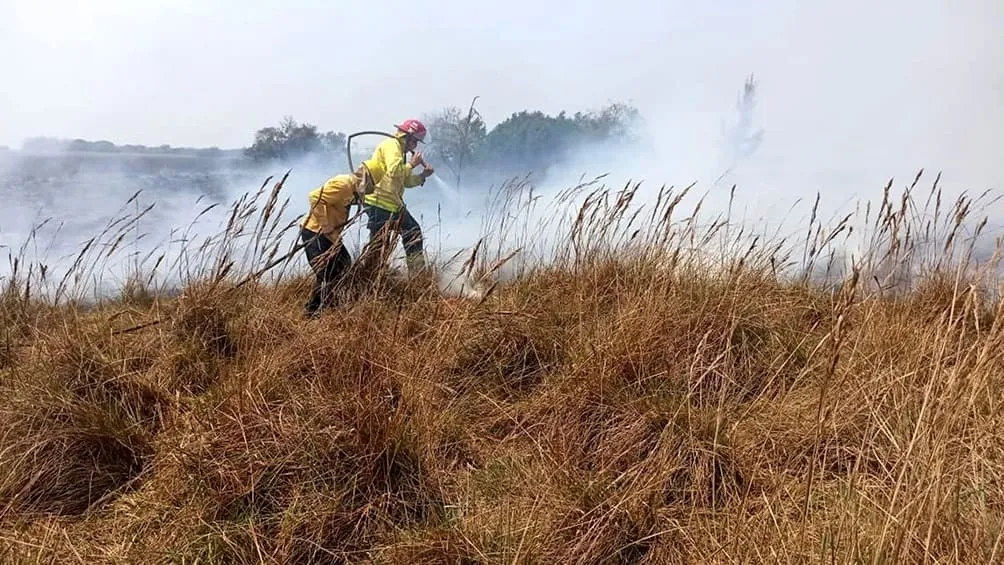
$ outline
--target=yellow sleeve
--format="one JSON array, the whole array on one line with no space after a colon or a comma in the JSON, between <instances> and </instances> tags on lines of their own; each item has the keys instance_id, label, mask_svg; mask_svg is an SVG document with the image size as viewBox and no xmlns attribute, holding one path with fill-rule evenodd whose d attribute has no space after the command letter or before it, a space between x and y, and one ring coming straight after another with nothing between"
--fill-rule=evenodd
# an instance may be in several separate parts
<instances>
[{"instance_id":1,"label":"yellow sleeve","mask_svg":"<svg viewBox=\"0 0 1004 565\"><path fill-rule=\"evenodd\" d=\"M424 184L424 179L420 176L413 174L412 166L406 162L404 154L396 138L380 145L374 157L382 161L384 175L390 187L397 185L410 188Z\"/></svg>"},{"instance_id":2,"label":"yellow sleeve","mask_svg":"<svg viewBox=\"0 0 1004 565\"><path fill-rule=\"evenodd\" d=\"M413 170L410 164L405 164L405 170L404 187L410 188L424 185L426 179L422 176L413 174Z\"/></svg>"},{"instance_id":3,"label":"yellow sleeve","mask_svg":"<svg viewBox=\"0 0 1004 565\"><path fill-rule=\"evenodd\" d=\"M309 200L310 206L308 212L307 228L316 232L321 232L327 227L325 224L327 216L327 207L323 193L323 188L319 191L315 191L310 194Z\"/></svg>"},{"instance_id":4,"label":"yellow sleeve","mask_svg":"<svg viewBox=\"0 0 1004 565\"><path fill-rule=\"evenodd\" d=\"M351 201L353 195L351 185L343 179L333 182L326 200L329 212L325 217L330 224L326 227L333 230L331 234L336 235L340 233L348 219L348 211Z\"/></svg>"}]
</instances>

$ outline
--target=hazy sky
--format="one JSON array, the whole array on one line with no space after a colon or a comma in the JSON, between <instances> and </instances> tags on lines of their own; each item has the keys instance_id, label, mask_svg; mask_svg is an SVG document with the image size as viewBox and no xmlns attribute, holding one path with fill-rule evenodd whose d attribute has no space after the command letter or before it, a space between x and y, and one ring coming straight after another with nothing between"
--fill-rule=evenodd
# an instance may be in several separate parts
<instances>
[{"instance_id":1,"label":"hazy sky","mask_svg":"<svg viewBox=\"0 0 1004 565\"><path fill-rule=\"evenodd\" d=\"M885 177L910 175L920 168L950 171L981 189L1004 181L1004 169L999 165L1004 127L1004 2L899 0L663 2L582 0L563 8L559 2L515 0L495 4L448 1L395 2L134 1L0 0L0 74L6 79L0 93L0 143L18 148L25 137L40 135L154 145L245 147L256 130L289 115L328 130L388 129L399 120L451 105L466 107L473 95L490 126L524 107L553 113L596 108L614 100L637 105L656 134L654 161L609 160L658 182L682 183L714 169L712 146L723 119L731 119L745 77L753 72L760 83L756 122L768 132L758 155L764 178L808 193L822 175L834 182L850 170L870 186Z\"/></svg>"},{"instance_id":2,"label":"hazy sky","mask_svg":"<svg viewBox=\"0 0 1004 565\"><path fill-rule=\"evenodd\" d=\"M348 130L386 126L398 119L449 105L466 105L475 94L490 125L527 106L551 112L597 107L611 100L632 100L652 119L720 113L729 109L746 75L754 71L762 82L764 121L773 134L798 136L814 131L832 138L834 146L861 128L892 143L896 136L937 136L921 143L938 148L990 142L1003 124L1004 79L999 32L1004 11L995 0L865 2L861 0L814 2L773 0L700 2L580 1L572 3L514 0L498 3L455 1L273 1L0 0L0 72L5 79L0 94L0 143L17 147L26 136L43 135L151 144L245 146L256 128L276 122L286 113L325 129Z\"/></svg>"}]
</instances>

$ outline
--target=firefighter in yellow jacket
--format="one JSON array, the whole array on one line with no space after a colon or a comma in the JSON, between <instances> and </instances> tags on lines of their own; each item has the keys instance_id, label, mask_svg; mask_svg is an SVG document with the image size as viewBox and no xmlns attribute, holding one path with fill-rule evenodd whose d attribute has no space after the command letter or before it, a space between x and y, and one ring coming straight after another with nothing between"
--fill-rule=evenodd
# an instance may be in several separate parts
<instances>
[{"instance_id":1,"label":"firefighter in yellow jacket","mask_svg":"<svg viewBox=\"0 0 1004 565\"><path fill-rule=\"evenodd\" d=\"M310 192L308 198L310 207L307 215L301 225L301 241L305 244L304 251L315 274L315 281L306 308L306 314L310 317L317 317L322 309L336 305L336 292L351 265L351 256L342 243L342 231L349 218L349 207L373 184L370 169L364 164L354 174L340 174L329 179L320 187Z\"/></svg>"},{"instance_id":2,"label":"firefighter in yellow jacket","mask_svg":"<svg viewBox=\"0 0 1004 565\"><path fill-rule=\"evenodd\" d=\"M405 189L424 185L425 180L435 172L424 160L420 152L415 152L419 142L424 142L427 132L426 127L418 120L410 119L397 126L396 136L380 143L369 160L363 165L373 172L373 188L364 196L364 206L368 217L367 226L371 237L361 254L369 260L378 261L383 264L395 243L394 235L400 233L406 256L406 263L410 274L415 275L425 267L425 261L421 228L404 204L403 195ZM419 165L424 166L420 175L413 172ZM408 152L414 152L414 156L408 161L405 157Z\"/></svg>"}]
</instances>

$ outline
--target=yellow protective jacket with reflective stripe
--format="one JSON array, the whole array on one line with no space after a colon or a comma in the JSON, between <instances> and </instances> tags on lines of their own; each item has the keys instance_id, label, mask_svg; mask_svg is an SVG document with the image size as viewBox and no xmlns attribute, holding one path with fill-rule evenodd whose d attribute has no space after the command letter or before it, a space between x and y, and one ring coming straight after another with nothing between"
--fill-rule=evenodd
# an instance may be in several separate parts
<instances>
[{"instance_id":1,"label":"yellow protective jacket with reflective stripe","mask_svg":"<svg viewBox=\"0 0 1004 565\"><path fill-rule=\"evenodd\" d=\"M348 221L349 209L359 183L358 178L352 174L341 174L328 179L322 186L310 192L308 198L310 206L308 213L301 225L305 228L316 233L322 233L329 228L335 228L326 236L334 245L340 242L343 226Z\"/></svg>"},{"instance_id":2,"label":"yellow protective jacket with reflective stripe","mask_svg":"<svg viewBox=\"0 0 1004 565\"><path fill-rule=\"evenodd\" d=\"M364 197L364 203L395 213L404 207L403 197L404 189L424 185L425 179L413 173L411 165L406 161L402 138L403 134L399 134L394 137L381 142L376 148L371 158L364 163L373 175L374 191Z\"/></svg>"}]
</instances>

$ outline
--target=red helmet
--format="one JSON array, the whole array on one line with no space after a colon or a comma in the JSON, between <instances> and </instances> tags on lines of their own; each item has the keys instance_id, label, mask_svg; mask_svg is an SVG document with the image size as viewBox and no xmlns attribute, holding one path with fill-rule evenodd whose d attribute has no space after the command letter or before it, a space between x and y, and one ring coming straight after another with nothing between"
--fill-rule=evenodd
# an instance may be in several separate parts
<instances>
[{"instance_id":1,"label":"red helmet","mask_svg":"<svg viewBox=\"0 0 1004 565\"><path fill-rule=\"evenodd\" d=\"M420 141L424 142L427 132L425 125L421 121L414 119L409 119L401 124L395 126L398 130L414 137Z\"/></svg>"}]
</instances>

